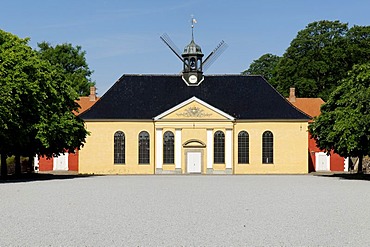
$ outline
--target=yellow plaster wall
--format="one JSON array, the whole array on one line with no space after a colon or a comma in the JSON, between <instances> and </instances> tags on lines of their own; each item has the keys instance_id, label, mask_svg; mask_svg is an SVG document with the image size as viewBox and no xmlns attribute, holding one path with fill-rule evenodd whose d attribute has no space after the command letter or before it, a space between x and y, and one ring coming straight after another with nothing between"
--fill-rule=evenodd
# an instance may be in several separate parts
<instances>
[{"instance_id":1,"label":"yellow plaster wall","mask_svg":"<svg viewBox=\"0 0 370 247\"><path fill-rule=\"evenodd\" d=\"M154 165L155 161L154 152L154 127L153 122L85 122L86 128L91 134L86 139L85 145L79 152L79 172L85 174L154 174ZM150 136L150 164L138 164L138 136L141 131L147 131ZM114 164L114 133L117 131L123 131L125 135L125 164Z\"/></svg>"},{"instance_id":2,"label":"yellow plaster wall","mask_svg":"<svg viewBox=\"0 0 370 247\"><path fill-rule=\"evenodd\" d=\"M163 164L162 167L163 171L174 171L175 169L175 165L173 164Z\"/></svg>"},{"instance_id":3,"label":"yellow plaster wall","mask_svg":"<svg viewBox=\"0 0 370 247\"><path fill-rule=\"evenodd\" d=\"M206 128L186 128L182 129L182 144L191 139L196 139L204 143L205 145L207 142L207 135Z\"/></svg>"},{"instance_id":4,"label":"yellow plaster wall","mask_svg":"<svg viewBox=\"0 0 370 247\"><path fill-rule=\"evenodd\" d=\"M200 141L207 145L207 129L213 129L213 134L219 130L223 131L226 135L226 129L233 128L233 174L263 174L294 173L296 174L308 172L308 145L307 122L238 122L234 124L229 121L188 121L184 122L178 121L161 121L154 123L149 121L147 122L86 122L87 130L91 132L91 135L87 137L86 144L79 153L79 173L110 174L154 174L155 168L155 127L163 129L163 134L168 130L172 131L175 136L175 129L182 129L181 140L181 145L190 140L195 139ZM126 164L122 165L117 165L113 164L114 133L119 130L124 131L126 140ZM138 134L144 130L150 134L150 165L138 165ZM274 164L262 164L262 133L267 130L271 131L274 136ZM245 129L249 135L250 149L249 164L238 164L238 142L238 133ZM182 147L181 155L182 169L182 173L186 173L186 153L189 151L202 151L202 172L205 174L207 165L207 149L199 147ZM175 164L163 164L163 171L175 170ZM225 164L213 164L213 169L220 171L225 170Z\"/></svg>"},{"instance_id":5,"label":"yellow plaster wall","mask_svg":"<svg viewBox=\"0 0 370 247\"><path fill-rule=\"evenodd\" d=\"M213 169L216 171L224 171L226 169L226 165L224 164L213 164Z\"/></svg>"},{"instance_id":6,"label":"yellow plaster wall","mask_svg":"<svg viewBox=\"0 0 370 247\"><path fill-rule=\"evenodd\" d=\"M307 122L251 122L247 123L236 123L234 131L234 174L270 174L277 173L281 174L290 173L297 174L308 173L308 141ZM263 132L268 130L273 133L274 163L272 164L262 164L262 136ZM238 133L243 130L247 131L249 135L249 148L250 152L249 157L249 164L238 164L238 144Z\"/></svg>"}]
</instances>

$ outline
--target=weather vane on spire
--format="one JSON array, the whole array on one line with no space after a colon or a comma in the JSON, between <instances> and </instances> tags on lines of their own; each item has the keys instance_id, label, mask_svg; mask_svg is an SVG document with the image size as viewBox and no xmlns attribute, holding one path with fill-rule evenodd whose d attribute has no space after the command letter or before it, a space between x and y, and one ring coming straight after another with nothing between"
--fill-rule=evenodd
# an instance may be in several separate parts
<instances>
[{"instance_id":1,"label":"weather vane on spire","mask_svg":"<svg viewBox=\"0 0 370 247\"><path fill-rule=\"evenodd\" d=\"M194 15L191 15L191 21L192 35L192 40L194 40L194 33L193 35L194 24L198 23L197 22L197 21L194 17Z\"/></svg>"},{"instance_id":2,"label":"weather vane on spire","mask_svg":"<svg viewBox=\"0 0 370 247\"><path fill-rule=\"evenodd\" d=\"M183 52L178 48L165 32L160 38L174 53L183 63L182 78L188 86L198 86L204 79L203 72L207 70L225 49L229 46L222 40L212 52L203 60L204 55L202 52L201 47L194 42L194 36L193 32L194 26L197 22L197 21L192 14L191 17L192 39L188 45L184 47Z\"/></svg>"}]
</instances>

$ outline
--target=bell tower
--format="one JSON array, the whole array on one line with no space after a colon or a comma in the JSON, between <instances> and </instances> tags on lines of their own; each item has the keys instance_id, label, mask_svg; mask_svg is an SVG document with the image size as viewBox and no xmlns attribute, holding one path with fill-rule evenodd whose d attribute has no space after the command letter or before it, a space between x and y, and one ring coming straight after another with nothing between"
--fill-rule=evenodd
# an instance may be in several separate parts
<instances>
[{"instance_id":1,"label":"bell tower","mask_svg":"<svg viewBox=\"0 0 370 247\"><path fill-rule=\"evenodd\" d=\"M209 67L219 56L227 47L227 44L222 40L214 50L203 60L203 54L200 46L195 43L194 38L194 24L198 22L192 17L191 21L192 35L192 40L184 49L182 54L178 47L177 47L166 33L159 37L183 63L183 69L181 73L181 76L184 82L189 86L198 86L204 79L203 72L207 70Z\"/></svg>"},{"instance_id":2,"label":"bell tower","mask_svg":"<svg viewBox=\"0 0 370 247\"><path fill-rule=\"evenodd\" d=\"M185 82L190 86L196 86L200 84L203 80L204 79L203 74L203 64L202 59L204 55L201 50L201 47L194 42L194 25L196 21L193 17L191 21L192 25L191 24L192 32L192 39L190 43L186 46L185 47L183 52L181 55L183 59L183 66L182 77Z\"/></svg>"}]
</instances>

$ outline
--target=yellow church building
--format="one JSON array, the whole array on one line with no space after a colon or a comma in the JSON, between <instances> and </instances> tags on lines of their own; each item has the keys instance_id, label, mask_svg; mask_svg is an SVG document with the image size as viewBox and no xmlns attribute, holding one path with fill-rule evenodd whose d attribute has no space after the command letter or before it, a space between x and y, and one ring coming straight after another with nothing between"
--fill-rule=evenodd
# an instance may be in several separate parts
<instances>
[{"instance_id":1,"label":"yellow church building","mask_svg":"<svg viewBox=\"0 0 370 247\"><path fill-rule=\"evenodd\" d=\"M80 115L90 133L83 148L79 151L79 173L90 174L190 174L194 173L205 174L302 174L308 172L308 135L307 128L309 117L293 106L268 83L263 77L238 75L203 75L203 55L200 47L192 40L181 55L184 67L181 75L123 75L91 108Z\"/></svg>"}]
</instances>

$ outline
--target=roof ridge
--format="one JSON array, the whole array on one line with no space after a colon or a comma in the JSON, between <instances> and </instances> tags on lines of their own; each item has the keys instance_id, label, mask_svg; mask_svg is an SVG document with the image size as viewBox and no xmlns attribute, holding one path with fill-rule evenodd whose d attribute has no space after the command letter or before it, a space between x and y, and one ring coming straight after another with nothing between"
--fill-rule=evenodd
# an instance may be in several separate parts
<instances>
[{"instance_id":1,"label":"roof ridge","mask_svg":"<svg viewBox=\"0 0 370 247\"><path fill-rule=\"evenodd\" d=\"M118 79L119 81L121 77L128 76L138 76L136 77L145 76L177 76L181 76L182 74L183 73L175 74L157 74L147 73L149 74L141 73L134 74L128 73L130 74L122 74L122 76ZM224 73L226 74L204 74L204 76L230 76L247 77L262 77L259 75L250 75L234 74L230 74Z\"/></svg>"}]
</instances>

